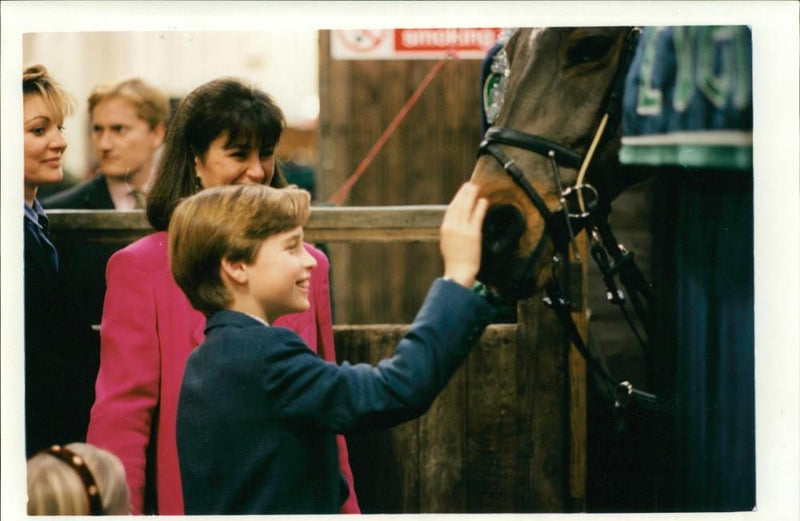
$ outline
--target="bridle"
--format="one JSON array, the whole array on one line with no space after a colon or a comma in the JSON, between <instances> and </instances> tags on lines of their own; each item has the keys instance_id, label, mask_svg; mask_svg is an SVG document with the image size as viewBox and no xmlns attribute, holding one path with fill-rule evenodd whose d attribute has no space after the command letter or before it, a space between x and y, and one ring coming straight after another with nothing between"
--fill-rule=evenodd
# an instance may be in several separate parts
<instances>
[{"instance_id":1,"label":"bridle","mask_svg":"<svg viewBox=\"0 0 800 521\"><path fill-rule=\"evenodd\" d=\"M545 223L545 230L530 257L529 266L531 267L541 254L550 235L558 252L564 252L570 242L574 244L574 234L584 223L575 217L569 218L565 202L566 191L561 187L561 179L558 167L580 169L575 185L571 190L578 190L591 185L584 184L583 180L599 143L603 137L613 133L612 127L619 123L621 102L625 75L634 54L641 30L635 27L629 30L623 48L623 55L618 63L614 78L605 100L603 115L598 125L587 153L583 155L546 138L509 128L492 127L487 130L478 150L478 157L488 154L494 157L502 166L504 170L522 190L540 214ZM549 159L557 186L561 195L561 208L555 212L551 212L540 195L513 160L504 153L500 145L504 145L528 151ZM580 213L587 213L582 200ZM611 127L607 124L611 121Z\"/></svg>"},{"instance_id":2,"label":"bridle","mask_svg":"<svg viewBox=\"0 0 800 521\"><path fill-rule=\"evenodd\" d=\"M487 130L479 147L478 156L487 155L493 156L525 194L540 214L545 224L544 230L536 246L525 262L525 272L530 272L546 247L548 239L552 239L556 251L551 279L547 285L545 302L550 306L591 369L614 390L615 408L623 408L633 403L650 410L663 410L666 406L656 396L634 388L629 382L614 379L600 358L586 346L571 315L572 304L565 296L557 276L558 266L571 244L577 259L579 255L574 236L579 230L586 229L591 232L592 242L591 252L602 273L609 302L619 306L639 342L644 346L643 340L626 311L624 294L617 286L614 279L617 274L627 290L639 319L647 332L651 331L652 321L642 299L652 306L653 290L634 261L633 253L626 250L614 237L606 218L611 206L599 210L600 198L595 188L583 181L597 147L605 136L612 135L620 119L624 80L642 30L633 26L628 32L611 86L606 96L604 110L587 153L583 155L546 138L509 128L492 127ZM560 208L555 211L550 210L540 195L513 160L506 155L501 146L509 146L531 152L549 159L560 198ZM562 187L559 167L579 169L575 185L566 189ZM573 197L577 200L570 206L567 197Z\"/></svg>"}]
</instances>

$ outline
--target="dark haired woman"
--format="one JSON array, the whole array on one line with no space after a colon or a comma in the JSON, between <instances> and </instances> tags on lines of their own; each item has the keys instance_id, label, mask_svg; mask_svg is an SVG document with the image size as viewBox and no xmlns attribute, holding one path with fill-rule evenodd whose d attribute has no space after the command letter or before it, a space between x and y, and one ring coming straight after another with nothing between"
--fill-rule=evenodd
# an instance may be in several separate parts
<instances>
[{"instance_id":1,"label":"dark haired woman","mask_svg":"<svg viewBox=\"0 0 800 521\"><path fill-rule=\"evenodd\" d=\"M101 364L96 386L97 398L91 414L88 442L114 452L124 463L131 495L131 513L184 514L175 430L177 403L185 364L190 352L204 339L205 317L191 305L170 274L166 232L174 208L182 198L213 186L259 183L280 187L287 184L275 165L274 150L286 122L280 109L266 93L235 79L218 79L198 87L181 102L167 132L163 154L146 205L147 217L157 232L139 240L111 256L107 269L107 290L101 326ZM327 257L311 246L305 246L319 263L311 279L310 310L280 318L275 324L294 330L325 359L335 361L331 316ZM359 513L343 436L338 438L341 470L350 485L350 496L341 511Z\"/></svg>"}]
</instances>

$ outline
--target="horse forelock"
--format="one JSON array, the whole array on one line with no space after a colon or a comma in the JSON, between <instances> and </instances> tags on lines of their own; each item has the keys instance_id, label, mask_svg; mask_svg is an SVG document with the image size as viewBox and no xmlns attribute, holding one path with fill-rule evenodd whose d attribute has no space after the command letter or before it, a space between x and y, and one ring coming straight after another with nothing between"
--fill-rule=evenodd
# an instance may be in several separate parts
<instances>
[{"instance_id":1,"label":"horse forelock","mask_svg":"<svg viewBox=\"0 0 800 521\"><path fill-rule=\"evenodd\" d=\"M540 86L536 85L536 81L542 79L535 76L535 70L542 70L551 66L546 60L542 60L537 54L544 28L532 28L528 29L521 29L515 40L509 40L509 79L506 96L497 119L496 126L511 127L526 131L527 120L535 119L535 112L537 108L536 96L530 96L531 92L530 84L533 82L537 89L542 90Z\"/></svg>"}]
</instances>

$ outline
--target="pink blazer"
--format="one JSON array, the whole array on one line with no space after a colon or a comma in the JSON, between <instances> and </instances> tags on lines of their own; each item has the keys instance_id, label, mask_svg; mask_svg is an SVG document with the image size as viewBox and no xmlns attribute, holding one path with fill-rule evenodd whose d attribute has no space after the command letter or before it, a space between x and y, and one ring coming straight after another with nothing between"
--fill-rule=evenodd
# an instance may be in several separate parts
<instances>
[{"instance_id":1,"label":"pink blazer","mask_svg":"<svg viewBox=\"0 0 800 521\"><path fill-rule=\"evenodd\" d=\"M167 232L159 232L143 238L114 254L109 260L106 271L107 287L101 325L101 363L96 385L96 399L91 412L87 441L114 453L123 461L131 497L131 513L141 514L144 506L146 459L149 451L156 457L150 464L154 469L159 514L180 515L184 513L176 440L176 422L177 404L185 364L189 354L204 338L205 317L193 308L172 277L168 261ZM325 254L309 245L305 246L318 262L311 279L311 308L307 311L282 317L274 324L292 329L300 335L313 350L329 361L335 361L328 276L329 264ZM350 486L350 497L342 509L342 513L359 513L344 437L338 436L340 467Z\"/></svg>"}]
</instances>

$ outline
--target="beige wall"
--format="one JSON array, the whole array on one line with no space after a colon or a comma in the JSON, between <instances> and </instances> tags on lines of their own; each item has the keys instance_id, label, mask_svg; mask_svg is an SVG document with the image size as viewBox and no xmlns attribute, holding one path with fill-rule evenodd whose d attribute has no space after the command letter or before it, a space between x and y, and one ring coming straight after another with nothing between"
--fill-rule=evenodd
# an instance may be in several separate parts
<instances>
[{"instance_id":1,"label":"beige wall","mask_svg":"<svg viewBox=\"0 0 800 521\"><path fill-rule=\"evenodd\" d=\"M202 83L220 76L238 76L251 81L272 95L284 111L290 125L304 126L315 122L318 111L318 60L317 31L308 29L291 31L271 30L267 31L143 32L68 32L30 33L23 35L23 64L43 63L65 88L77 98L76 113L65 122L68 149L65 164L67 170L77 176L84 176L91 164L93 155L89 141L86 99L94 85L136 75L162 88L171 97L181 97Z\"/></svg>"}]
</instances>

